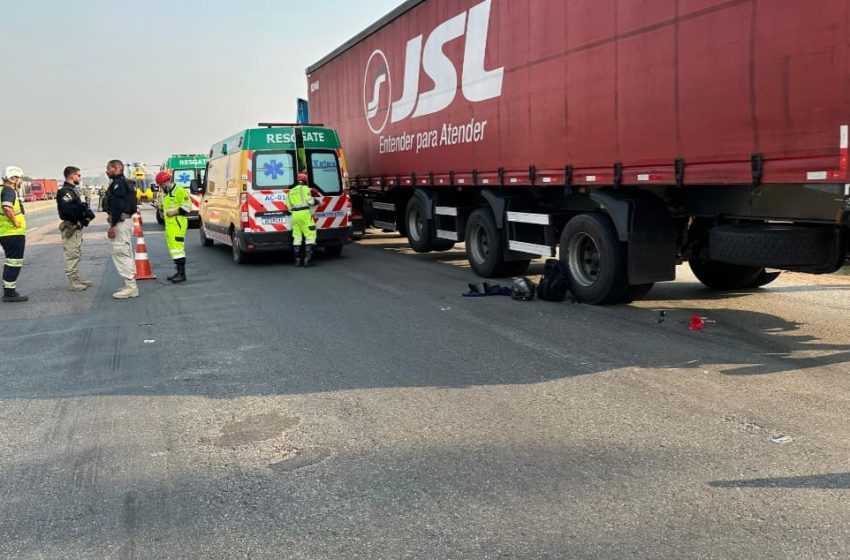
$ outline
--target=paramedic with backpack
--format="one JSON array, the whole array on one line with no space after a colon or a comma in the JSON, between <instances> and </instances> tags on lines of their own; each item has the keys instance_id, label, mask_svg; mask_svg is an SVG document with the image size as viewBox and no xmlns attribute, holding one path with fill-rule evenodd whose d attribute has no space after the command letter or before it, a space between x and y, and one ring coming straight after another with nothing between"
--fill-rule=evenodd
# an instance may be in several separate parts
<instances>
[{"instance_id":1,"label":"paramedic with backpack","mask_svg":"<svg viewBox=\"0 0 850 560\"><path fill-rule=\"evenodd\" d=\"M172 173L165 171L160 171L154 179L163 191L161 206L164 220L166 244L170 255L176 266L176 273L166 278L171 282L177 283L186 282L185 267L186 260L185 243L185 237L188 226L188 216L192 209L192 202L184 188L174 183Z\"/></svg>"},{"instance_id":2,"label":"paramedic with backpack","mask_svg":"<svg viewBox=\"0 0 850 560\"><path fill-rule=\"evenodd\" d=\"M309 267L312 255L316 247L316 226L311 213L311 207L319 203L312 197L310 189L307 184L308 180L307 174L302 172L297 175L297 184L291 188L287 196L286 203L291 215L293 242L293 249L297 266ZM302 238L306 244L305 254L301 253Z\"/></svg>"}]
</instances>

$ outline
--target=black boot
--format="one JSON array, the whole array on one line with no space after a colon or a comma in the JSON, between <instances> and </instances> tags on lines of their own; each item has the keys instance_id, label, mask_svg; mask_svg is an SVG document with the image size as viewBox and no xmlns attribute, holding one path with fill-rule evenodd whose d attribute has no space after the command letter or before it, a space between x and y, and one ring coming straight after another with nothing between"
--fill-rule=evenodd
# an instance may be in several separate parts
<instances>
[{"instance_id":1,"label":"black boot","mask_svg":"<svg viewBox=\"0 0 850 560\"><path fill-rule=\"evenodd\" d=\"M299 245L296 250L296 266L302 267L305 266L305 252L303 246Z\"/></svg>"},{"instance_id":2,"label":"black boot","mask_svg":"<svg viewBox=\"0 0 850 560\"><path fill-rule=\"evenodd\" d=\"M303 266L309 267L311 262L312 256L316 246L315 244L308 244L306 247L306 255Z\"/></svg>"},{"instance_id":3,"label":"black boot","mask_svg":"<svg viewBox=\"0 0 850 560\"><path fill-rule=\"evenodd\" d=\"M23 296L18 293L14 288L4 288L4 294L2 298L2 302L24 302L29 300L28 296Z\"/></svg>"},{"instance_id":4,"label":"black boot","mask_svg":"<svg viewBox=\"0 0 850 560\"><path fill-rule=\"evenodd\" d=\"M178 259L177 263L177 273L169 279L174 283L180 283L186 281L185 268L185 258L181 259Z\"/></svg>"}]
</instances>

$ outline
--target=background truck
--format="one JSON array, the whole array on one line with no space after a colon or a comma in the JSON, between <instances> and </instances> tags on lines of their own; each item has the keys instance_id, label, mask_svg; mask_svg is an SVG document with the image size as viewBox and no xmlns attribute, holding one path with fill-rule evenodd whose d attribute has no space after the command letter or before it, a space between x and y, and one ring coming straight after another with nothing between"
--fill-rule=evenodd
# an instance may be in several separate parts
<instances>
[{"instance_id":1,"label":"background truck","mask_svg":"<svg viewBox=\"0 0 850 560\"><path fill-rule=\"evenodd\" d=\"M558 255L568 265L572 292L590 304L640 297L657 281L673 280L677 263L688 261L697 278L712 289L741 289L765 285L777 276L764 268L824 273L836 271L847 259L850 225L850 176L848 172L848 125L850 118L850 3L846 0L694 0L682 1L550 0L410 0L306 70L311 119L336 128L347 151L356 226L399 230L417 252L444 250L464 241L472 270L485 277L521 274L532 257Z\"/></svg>"},{"instance_id":2,"label":"background truck","mask_svg":"<svg viewBox=\"0 0 850 560\"><path fill-rule=\"evenodd\" d=\"M33 179L30 184L29 194L32 195L32 200L42 200L55 199L58 188L58 180L54 179Z\"/></svg>"}]
</instances>

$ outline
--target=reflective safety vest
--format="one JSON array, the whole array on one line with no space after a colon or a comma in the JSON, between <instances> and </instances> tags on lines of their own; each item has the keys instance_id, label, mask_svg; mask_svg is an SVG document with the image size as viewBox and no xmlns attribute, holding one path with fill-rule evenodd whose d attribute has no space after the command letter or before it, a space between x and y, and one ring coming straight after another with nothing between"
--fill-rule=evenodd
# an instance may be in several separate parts
<instances>
[{"instance_id":1,"label":"reflective safety vest","mask_svg":"<svg viewBox=\"0 0 850 560\"><path fill-rule=\"evenodd\" d=\"M4 210L0 215L0 237L21 235L25 235L26 231L26 221L17 192L13 189L9 187L3 186L1 190L5 193L7 188L15 193L15 197L13 205L13 210L17 220L20 224L20 228L15 228L12 221L7 217Z\"/></svg>"},{"instance_id":2,"label":"reflective safety vest","mask_svg":"<svg viewBox=\"0 0 850 560\"><path fill-rule=\"evenodd\" d=\"M309 210L310 206L313 204L314 200L311 194L310 189L307 185L299 184L291 188L291 189L287 195L287 206L290 211Z\"/></svg>"},{"instance_id":3,"label":"reflective safety vest","mask_svg":"<svg viewBox=\"0 0 850 560\"><path fill-rule=\"evenodd\" d=\"M162 200L162 212L167 221L169 219L166 215L167 212L173 209L178 209L182 208L187 214L192 210L192 203L190 198L185 189L179 186L175 186L170 193L164 193Z\"/></svg>"}]
</instances>

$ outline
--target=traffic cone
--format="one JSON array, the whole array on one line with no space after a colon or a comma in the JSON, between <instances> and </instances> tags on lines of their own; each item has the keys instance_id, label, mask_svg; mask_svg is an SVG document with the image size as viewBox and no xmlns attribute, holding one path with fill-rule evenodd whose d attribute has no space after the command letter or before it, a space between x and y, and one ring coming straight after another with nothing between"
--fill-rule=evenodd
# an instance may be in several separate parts
<instances>
[{"instance_id":1,"label":"traffic cone","mask_svg":"<svg viewBox=\"0 0 850 560\"><path fill-rule=\"evenodd\" d=\"M136 237L143 237L141 226L142 225L140 212L139 214L138 210L133 216L133 223L134 227L133 234Z\"/></svg>"},{"instance_id":2,"label":"traffic cone","mask_svg":"<svg viewBox=\"0 0 850 560\"><path fill-rule=\"evenodd\" d=\"M690 320L689 329L692 331L697 331L702 330L705 325L705 320L697 314L693 314Z\"/></svg>"},{"instance_id":3,"label":"traffic cone","mask_svg":"<svg viewBox=\"0 0 850 560\"><path fill-rule=\"evenodd\" d=\"M140 229L138 236L135 253L136 276L135 277L136 280L152 280L157 278L152 272L149 259L143 234Z\"/></svg>"}]
</instances>

